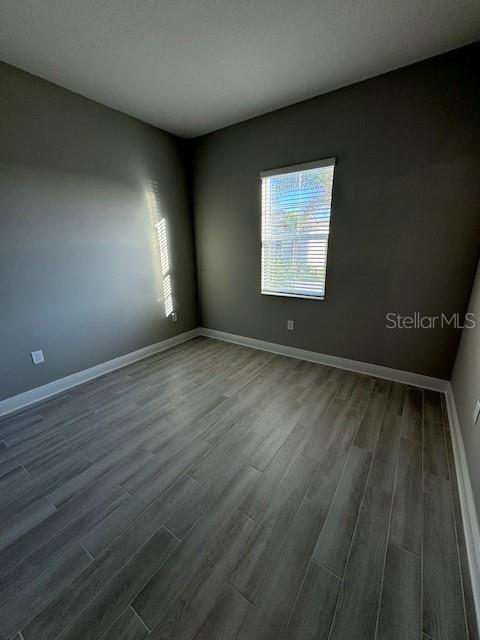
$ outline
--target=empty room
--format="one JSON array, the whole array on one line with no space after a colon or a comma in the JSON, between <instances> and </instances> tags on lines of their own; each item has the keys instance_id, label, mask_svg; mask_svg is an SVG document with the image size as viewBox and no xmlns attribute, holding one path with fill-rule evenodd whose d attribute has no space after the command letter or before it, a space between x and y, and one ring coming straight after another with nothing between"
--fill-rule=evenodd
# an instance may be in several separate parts
<instances>
[{"instance_id":1,"label":"empty room","mask_svg":"<svg viewBox=\"0 0 480 640\"><path fill-rule=\"evenodd\" d=\"M480 29L479 0L0 0L0 640L480 640Z\"/></svg>"}]
</instances>

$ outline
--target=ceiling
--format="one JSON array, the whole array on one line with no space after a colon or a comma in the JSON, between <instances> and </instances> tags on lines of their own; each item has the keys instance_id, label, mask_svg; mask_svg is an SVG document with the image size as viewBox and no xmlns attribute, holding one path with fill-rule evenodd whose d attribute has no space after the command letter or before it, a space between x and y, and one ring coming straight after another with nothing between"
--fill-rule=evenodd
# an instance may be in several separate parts
<instances>
[{"instance_id":1,"label":"ceiling","mask_svg":"<svg viewBox=\"0 0 480 640\"><path fill-rule=\"evenodd\" d=\"M480 39L480 0L0 0L0 59L99 102L184 137L196 136L408 64Z\"/></svg>"}]
</instances>

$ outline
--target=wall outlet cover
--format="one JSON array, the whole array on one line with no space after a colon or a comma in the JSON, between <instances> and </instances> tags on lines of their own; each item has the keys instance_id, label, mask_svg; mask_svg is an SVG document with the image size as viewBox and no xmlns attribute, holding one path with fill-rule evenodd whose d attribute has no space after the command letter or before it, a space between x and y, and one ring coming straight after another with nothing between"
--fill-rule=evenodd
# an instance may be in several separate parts
<instances>
[{"instance_id":1,"label":"wall outlet cover","mask_svg":"<svg viewBox=\"0 0 480 640\"><path fill-rule=\"evenodd\" d=\"M42 350L31 351L31 356L33 364L36 365L46 362Z\"/></svg>"},{"instance_id":2,"label":"wall outlet cover","mask_svg":"<svg viewBox=\"0 0 480 640\"><path fill-rule=\"evenodd\" d=\"M173 311L171 315L171 318L173 322L177 322L177 312L175 311Z\"/></svg>"},{"instance_id":3,"label":"wall outlet cover","mask_svg":"<svg viewBox=\"0 0 480 640\"><path fill-rule=\"evenodd\" d=\"M287 329L291 331L294 330L294 320L288 320L287 323Z\"/></svg>"}]
</instances>

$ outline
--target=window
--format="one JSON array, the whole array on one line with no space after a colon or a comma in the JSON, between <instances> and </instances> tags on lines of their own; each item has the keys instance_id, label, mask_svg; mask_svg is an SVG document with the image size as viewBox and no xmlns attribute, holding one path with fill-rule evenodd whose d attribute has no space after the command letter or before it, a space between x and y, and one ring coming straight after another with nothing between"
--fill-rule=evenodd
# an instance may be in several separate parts
<instances>
[{"instance_id":1,"label":"window","mask_svg":"<svg viewBox=\"0 0 480 640\"><path fill-rule=\"evenodd\" d=\"M319 299L324 299L333 179L335 158L261 173L262 192L262 294Z\"/></svg>"}]
</instances>

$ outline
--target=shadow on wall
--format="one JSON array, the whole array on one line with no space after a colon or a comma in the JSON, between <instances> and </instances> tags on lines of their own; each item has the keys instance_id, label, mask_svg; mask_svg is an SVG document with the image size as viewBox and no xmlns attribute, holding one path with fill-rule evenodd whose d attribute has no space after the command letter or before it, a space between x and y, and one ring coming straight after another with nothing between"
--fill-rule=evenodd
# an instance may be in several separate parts
<instances>
[{"instance_id":1,"label":"shadow on wall","mask_svg":"<svg viewBox=\"0 0 480 640\"><path fill-rule=\"evenodd\" d=\"M162 217L161 208L159 200L159 187L157 182L150 180L147 185L146 192L147 207L149 213L152 231L155 280L158 301L163 302L164 306L165 316L168 317L174 312L172 277L172 273L169 255L169 247L166 218Z\"/></svg>"}]
</instances>

